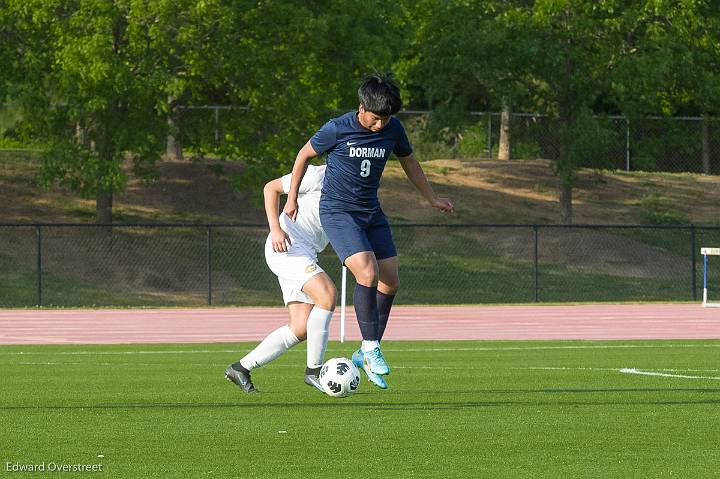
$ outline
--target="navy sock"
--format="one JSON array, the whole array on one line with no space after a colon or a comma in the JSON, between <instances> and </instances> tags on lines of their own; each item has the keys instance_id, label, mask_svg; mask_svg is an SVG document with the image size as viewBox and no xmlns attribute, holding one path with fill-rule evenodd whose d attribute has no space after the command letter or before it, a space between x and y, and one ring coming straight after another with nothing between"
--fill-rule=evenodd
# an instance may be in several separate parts
<instances>
[{"instance_id":1,"label":"navy sock","mask_svg":"<svg viewBox=\"0 0 720 479\"><path fill-rule=\"evenodd\" d=\"M377 297L377 286L371 287L367 287L356 283L354 295L354 307L358 323L363 340L379 340L378 333L378 327L379 323Z\"/></svg>"},{"instance_id":2,"label":"navy sock","mask_svg":"<svg viewBox=\"0 0 720 479\"><path fill-rule=\"evenodd\" d=\"M379 291L377 293L377 302L379 318L378 332L378 336L380 340L382 339L388 322L390 312L395 296L383 293Z\"/></svg>"}]
</instances>

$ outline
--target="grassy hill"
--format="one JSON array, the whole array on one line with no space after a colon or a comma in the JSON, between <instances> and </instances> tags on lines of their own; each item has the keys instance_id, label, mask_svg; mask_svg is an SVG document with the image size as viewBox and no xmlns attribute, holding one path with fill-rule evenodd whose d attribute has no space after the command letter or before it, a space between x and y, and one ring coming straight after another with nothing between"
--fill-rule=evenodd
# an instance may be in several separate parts
<instances>
[{"instance_id":1,"label":"grassy hill","mask_svg":"<svg viewBox=\"0 0 720 479\"><path fill-rule=\"evenodd\" d=\"M557 181L550 162L545 160L501 161L434 160L422 162L426 173L438 193L452 198L456 206L456 214L445 215L429 208L407 179L396 160L389 162L383 180L380 195L384 210L395 222L410 223L474 224L483 223L516 224L552 224L558 221ZM574 221L578 224L650 224L675 223L720 224L720 176L581 170L574 193ZM114 199L115 220L120 223L145 222L168 222L265 223L263 210L252 201L250 192L233 192L218 166L226 173L240 173L243 167L235 163L209 165L200 161L168 162L159 164L159 179L150 183L134 179L130 181L125 192L116 195ZM82 199L60 186L50 190L38 186L35 176L38 168L37 153L0 150L0 222L11 223L93 222L94 202L90 199Z\"/></svg>"}]
</instances>

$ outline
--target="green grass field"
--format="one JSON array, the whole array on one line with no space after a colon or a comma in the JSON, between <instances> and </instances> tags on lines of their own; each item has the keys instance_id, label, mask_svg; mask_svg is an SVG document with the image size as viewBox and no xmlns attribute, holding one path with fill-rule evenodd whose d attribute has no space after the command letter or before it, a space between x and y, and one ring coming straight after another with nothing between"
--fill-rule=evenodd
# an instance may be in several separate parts
<instances>
[{"instance_id":1,"label":"green grass field","mask_svg":"<svg viewBox=\"0 0 720 479\"><path fill-rule=\"evenodd\" d=\"M2 384L0 388L0 454L2 473L15 477L73 477L73 473L7 473L8 464L102 464L104 472L76 474L83 477L243 477L326 478L411 477L715 477L720 469L720 384L719 341L573 342L387 342L384 349L393 368L388 392L375 389L364 378L357 396L334 400L303 384L304 347L299 347L253 375L262 395L245 395L223 378L224 367L244 354L251 344L74 346L5 346L0 349ZM331 343L327 357L350 355L352 346ZM699 378L624 374L620 368L635 368L646 372Z\"/></svg>"}]
</instances>

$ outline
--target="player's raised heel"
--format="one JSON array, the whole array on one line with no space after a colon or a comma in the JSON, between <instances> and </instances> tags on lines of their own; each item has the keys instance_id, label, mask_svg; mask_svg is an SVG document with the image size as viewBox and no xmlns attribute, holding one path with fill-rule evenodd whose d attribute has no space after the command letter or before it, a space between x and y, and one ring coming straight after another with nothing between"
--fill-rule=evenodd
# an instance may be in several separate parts
<instances>
[{"instance_id":1,"label":"player's raised heel","mask_svg":"<svg viewBox=\"0 0 720 479\"><path fill-rule=\"evenodd\" d=\"M240 389L247 393L258 393L259 391L255 388L253 384L249 373L235 369L231 366L228 366L225 371L225 378L230 381L237 385Z\"/></svg>"},{"instance_id":2,"label":"player's raised heel","mask_svg":"<svg viewBox=\"0 0 720 479\"><path fill-rule=\"evenodd\" d=\"M363 368L364 364L364 355L362 351L362 349L357 349L352 355L351 359L353 363L358 369Z\"/></svg>"},{"instance_id":3,"label":"player's raised heel","mask_svg":"<svg viewBox=\"0 0 720 479\"><path fill-rule=\"evenodd\" d=\"M364 365L368 365L370 370L375 374L384 375L390 374L390 369L387 363L384 358L380 348L377 347L372 350L364 353Z\"/></svg>"}]
</instances>

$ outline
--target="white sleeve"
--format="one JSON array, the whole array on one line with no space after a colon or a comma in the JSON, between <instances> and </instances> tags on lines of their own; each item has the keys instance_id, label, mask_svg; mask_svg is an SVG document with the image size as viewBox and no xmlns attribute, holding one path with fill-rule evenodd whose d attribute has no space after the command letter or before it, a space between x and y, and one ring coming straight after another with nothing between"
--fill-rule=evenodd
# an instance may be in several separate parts
<instances>
[{"instance_id":1,"label":"white sleeve","mask_svg":"<svg viewBox=\"0 0 720 479\"><path fill-rule=\"evenodd\" d=\"M299 194L304 194L313 191L320 191L323 185L325 169L325 165L320 166L308 165L307 169L299 188ZM283 190L286 194L289 192L290 188L292 174L287 174L281 178Z\"/></svg>"}]
</instances>

